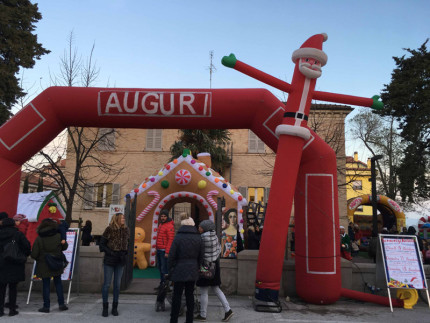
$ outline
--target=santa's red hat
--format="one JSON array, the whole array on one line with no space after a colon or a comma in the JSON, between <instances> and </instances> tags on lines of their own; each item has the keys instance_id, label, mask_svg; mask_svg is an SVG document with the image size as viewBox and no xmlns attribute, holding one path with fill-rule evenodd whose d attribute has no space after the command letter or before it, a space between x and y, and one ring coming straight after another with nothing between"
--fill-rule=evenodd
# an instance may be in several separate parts
<instances>
[{"instance_id":1,"label":"santa's red hat","mask_svg":"<svg viewBox=\"0 0 430 323\"><path fill-rule=\"evenodd\" d=\"M328 36L324 33L320 33L310 37L309 39L304 42L300 49L298 49L293 52L292 59L295 64L298 58L306 57L313 58L321 62L321 66L324 66L327 62L328 57L322 50L322 43L327 40Z\"/></svg>"}]
</instances>

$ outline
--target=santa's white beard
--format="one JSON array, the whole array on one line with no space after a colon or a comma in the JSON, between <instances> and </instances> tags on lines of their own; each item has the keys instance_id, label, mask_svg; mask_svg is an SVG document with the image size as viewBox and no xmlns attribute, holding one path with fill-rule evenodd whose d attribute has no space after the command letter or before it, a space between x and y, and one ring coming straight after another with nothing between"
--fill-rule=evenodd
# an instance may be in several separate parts
<instances>
[{"instance_id":1,"label":"santa's white beard","mask_svg":"<svg viewBox=\"0 0 430 323\"><path fill-rule=\"evenodd\" d=\"M321 76L322 72L320 67L315 65L312 65L308 63L299 63L299 69L302 74L311 79L319 78Z\"/></svg>"}]
</instances>

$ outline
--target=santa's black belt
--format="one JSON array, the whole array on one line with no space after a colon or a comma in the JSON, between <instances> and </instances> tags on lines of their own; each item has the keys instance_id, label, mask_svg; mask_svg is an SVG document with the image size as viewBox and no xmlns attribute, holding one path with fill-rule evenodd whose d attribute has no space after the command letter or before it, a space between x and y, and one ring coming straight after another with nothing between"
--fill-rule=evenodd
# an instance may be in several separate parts
<instances>
[{"instance_id":1,"label":"santa's black belt","mask_svg":"<svg viewBox=\"0 0 430 323\"><path fill-rule=\"evenodd\" d=\"M294 112L285 112L284 115L284 117L289 117L299 119L304 119L302 120L308 121L308 116L303 114L304 113Z\"/></svg>"}]
</instances>

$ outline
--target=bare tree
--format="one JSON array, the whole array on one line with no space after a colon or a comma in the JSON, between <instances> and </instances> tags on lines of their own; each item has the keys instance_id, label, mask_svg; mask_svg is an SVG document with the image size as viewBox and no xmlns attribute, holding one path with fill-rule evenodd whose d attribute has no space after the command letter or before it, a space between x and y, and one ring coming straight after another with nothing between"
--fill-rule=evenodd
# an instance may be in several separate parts
<instances>
[{"instance_id":1,"label":"bare tree","mask_svg":"<svg viewBox=\"0 0 430 323\"><path fill-rule=\"evenodd\" d=\"M355 176L348 173L348 182L342 181L346 176L345 138L344 119L347 113L352 110L349 106L322 104L312 104L308 122L308 126L324 140L335 152L337 160L337 166L338 178L341 179L338 184L340 186L344 186L355 180ZM267 167L257 172L261 175L270 177L273 175L274 159L269 157L273 157L274 153L270 152L260 155Z\"/></svg>"},{"instance_id":2,"label":"bare tree","mask_svg":"<svg viewBox=\"0 0 430 323\"><path fill-rule=\"evenodd\" d=\"M399 191L398 171L401 161L403 155L404 143L402 143L400 135L397 131L394 117L383 117L371 112L365 112L356 115L350 122L351 131L353 138L361 141L373 156L382 154L384 158L375 162L378 169L381 189L387 197L394 199Z\"/></svg>"},{"instance_id":3,"label":"bare tree","mask_svg":"<svg viewBox=\"0 0 430 323\"><path fill-rule=\"evenodd\" d=\"M94 183L94 177L97 176L97 183L101 181L105 183L113 182L122 172L125 166L121 166L126 155L122 154L115 162L107 162L104 155L114 148L114 139L120 135L116 129L108 129L69 127L43 150L33 157L31 161L25 164L25 170L31 173L35 173L55 183L64 201L66 210L66 218L67 222L72 222L72 210L76 197L80 198L86 203L93 203L93 201L86 198L84 192L89 183ZM51 81L55 85L62 85L73 86L78 84L84 86L91 86L98 77L99 69L96 65L93 58L95 47L94 43L89 56L84 65L74 45L74 36L72 31L68 39L68 46L60 60L59 73L51 75ZM65 158L73 166L64 167Z\"/></svg>"}]
</instances>

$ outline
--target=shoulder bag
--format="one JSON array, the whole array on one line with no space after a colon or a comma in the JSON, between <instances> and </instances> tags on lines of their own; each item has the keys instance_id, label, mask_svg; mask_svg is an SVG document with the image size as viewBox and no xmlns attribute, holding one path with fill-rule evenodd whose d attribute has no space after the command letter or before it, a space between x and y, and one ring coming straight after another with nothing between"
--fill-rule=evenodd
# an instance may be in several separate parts
<instances>
[{"instance_id":1,"label":"shoulder bag","mask_svg":"<svg viewBox=\"0 0 430 323\"><path fill-rule=\"evenodd\" d=\"M200 268L199 274L200 278L209 279L213 279L215 275L215 263L213 262L208 263L210 264L202 264Z\"/></svg>"},{"instance_id":2,"label":"shoulder bag","mask_svg":"<svg viewBox=\"0 0 430 323\"><path fill-rule=\"evenodd\" d=\"M15 264L23 264L26 262L27 258L23 252L21 250L16 239L16 235L19 233L17 231L12 238L12 240L4 245L3 252L3 259L7 262Z\"/></svg>"},{"instance_id":3,"label":"shoulder bag","mask_svg":"<svg viewBox=\"0 0 430 323\"><path fill-rule=\"evenodd\" d=\"M60 256L54 256L48 253L45 253L45 261L49 269L56 271L66 268L69 262L67 260L63 252L62 251ZM42 241L43 249L45 249L43 239L41 239Z\"/></svg>"}]
</instances>

